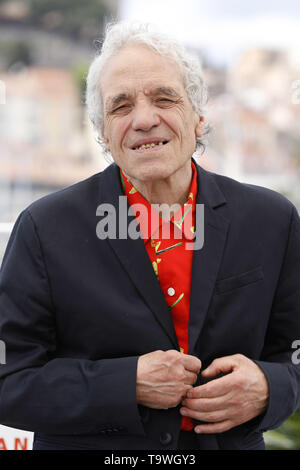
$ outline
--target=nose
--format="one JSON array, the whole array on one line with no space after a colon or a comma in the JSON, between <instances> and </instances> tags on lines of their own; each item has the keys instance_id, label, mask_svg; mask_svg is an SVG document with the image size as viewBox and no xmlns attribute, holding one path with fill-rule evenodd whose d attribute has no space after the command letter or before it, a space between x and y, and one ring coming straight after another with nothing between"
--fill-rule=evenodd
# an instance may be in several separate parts
<instances>
[{"instance_id":1,"label":"nose","mask_svg":"<svg viewBox=\"0 0 300 470\"><path fill-rule=\"evenodd\" d=\"M148 131L154 127L158 126L160 123L160 119L156 112L156 110L151 104L145 103L140 103L135 106L132 117L132 128L136 131Z\"/></svg>"}]
</instances>

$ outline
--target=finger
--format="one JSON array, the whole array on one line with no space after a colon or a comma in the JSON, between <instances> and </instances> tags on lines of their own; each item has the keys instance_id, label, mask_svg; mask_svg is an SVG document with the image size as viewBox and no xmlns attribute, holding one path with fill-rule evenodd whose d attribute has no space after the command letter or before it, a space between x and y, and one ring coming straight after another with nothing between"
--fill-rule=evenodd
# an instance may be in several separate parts
<instances>
[{"instance_id":1,"label":"finger","mask_svg":"<svg viewBox=\"0 0 300 470\"><path fill-rule=\"evenodd\" d=\"M202 371L202 375L206 377L212 377L217 375L222 372L230 372L234 370L237 366L237 360L236 356L226 356L214 360L207 368Z\"/></svg>"},{"instance_id":2,"label":"finger","mask_svg":"<svg viewBox=\"0 0 300 470\"><path fill-rule=\"evenodd\" d=\"M187 370L185 370L185 376L184 383L187 384L192 385L197 381L198 375L194 373Z\"/></svg>"},{"instance_id":3,"label":"finger","mask_svg":"<svg viewBox=\"0 0 300 470\"><path fill-rule=\"evenodd\" d=\"M197 425L194 429L194 431L198 434L202 434L200 433L206 434L210 434L221 433L227 431L233 427L234 425L233 421L228 420L224 420L224 421L213 423Z\"/></svg>"},{"instance_id":4,"label":"finger","mask_svg":"<svg viewBox=\"0 0 300 470\"><path fill-rule=\"evenodd\" d=\"M227 394L232 390L234 382L233 373L220 378L212 380L206 384L195 387L190 390L187 395L187 398L211 398L220 397Z\"/></svg>"},{"instance_id":5,"label":"finger","mask_svg":"<svg viewBox=\"0 0 300 470\"><path fill-rule=\"evenodd\" d=\"M182 407L180 410L181 415L187 417L201 421L208 422L206 423L211 423L223 421L230 418L231 417L230 413L227 409L217 410L219 411L204 412L197 410L193 410L188 408Z\"/></svg>"},{"instance_id":6,"label":"finger","mask_svg":"<svg viewBox=\"0 0 300 470\"><path fill-rule=\"evenodd\" d=\"M207 412L220 410L226 407L231 405L232 401L232 396L230 393L220 397L214 398L209 398L193 399L185 398L182 402L182 406L186 408L193 410L197 410L203 412Z\"/></svg>"},{"instance_id":7,"label":"finger","mask_svg":"<svg viewBox=\"0 0 300 470\"><path fill-rule=\"evenodd\" d=\"M202 364L200 359L194 356L183 354L182 355L182 362L185 368L186 369L193 372L198 373L200 372Z\"/></svg>"}]
</instances>

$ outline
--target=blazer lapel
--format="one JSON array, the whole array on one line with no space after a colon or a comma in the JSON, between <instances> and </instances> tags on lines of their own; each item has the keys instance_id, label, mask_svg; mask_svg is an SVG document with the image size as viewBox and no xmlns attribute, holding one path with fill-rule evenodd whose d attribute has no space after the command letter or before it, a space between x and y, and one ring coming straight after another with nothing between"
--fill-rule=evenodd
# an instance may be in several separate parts
<instances>
[{"instance_id":1,"label":"blazer lapel","mask_svg":"<svg viewBox=\"0 0 300 470\"><path fill-rule=\"evenodd\" d=\"M209 306L222 257L226 239L229 222L218 212L217 208L226 203L225 197L219 188L212 174L208 173L196 164L198 175L198 189L197 204L204 204L204 243L202 248L194 251L193 256L192 276L189 319L189 354L193 354L196 343L201 331Z\"/></svg>"},{"instance_id":2,"label":"blazer lapel","mask_svg":"<svg viewBox=\"0 0 300 470\"><path fill-rule=\"evenodd\" d=\"M176 334L168 306L166 302L150 261L142 238L133 239L127 236L123 239L118 237L120 230L124 233L124 220L126 224L126 233L128 233L128 227L136 227L136 232L138 232L138 227L134 216L129 206L121 185L118 165L112 164L101 174L101 200L112 205L114 207L116 218L116 230L117 238L108 237L107 240L138 290L153 313L160 325L165 331L175 348L179 350ZM121 229L120 224L120 217L123 222ZM123 196L121 204L119 197Z\"/></svg>"}]
</instances>

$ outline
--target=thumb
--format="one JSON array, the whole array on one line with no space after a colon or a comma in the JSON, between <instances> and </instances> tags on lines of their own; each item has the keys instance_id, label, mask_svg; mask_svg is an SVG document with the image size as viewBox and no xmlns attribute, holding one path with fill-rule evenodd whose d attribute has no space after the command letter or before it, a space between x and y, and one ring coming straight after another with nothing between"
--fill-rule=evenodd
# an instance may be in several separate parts
<instances>
[{"instance_id":1,"label":"thumb","mask_svg":"<svg viewBox=\"0 0 300 470\"><path fill-rule=\"evenodd\" d=\"M206 369L202 371L202 375L205 377L212 377L218 375L219 373L226 372L231 372L237 365L237 363L234 357L235 356L227 356L219 358L218 358L213 361Z\"/></svg>"}]
</instances>

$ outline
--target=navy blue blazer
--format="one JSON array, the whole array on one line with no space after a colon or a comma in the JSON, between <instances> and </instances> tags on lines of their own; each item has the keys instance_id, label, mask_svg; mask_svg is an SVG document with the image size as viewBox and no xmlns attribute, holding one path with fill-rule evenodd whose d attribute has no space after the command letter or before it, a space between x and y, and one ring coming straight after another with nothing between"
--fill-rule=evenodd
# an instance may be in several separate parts
<instances>
[{"instance_id":1,"label":"navy blue blazer","mask_svg":"<svg viewBox=\"0 0 300 470\"><path fill-rule=\"evenodd\" d=\"M169 310L150 262L142 239L99 239L95 228L101 218L96 213L98 205L108 202L114 206L118 217L118 197L123 194L117 165L112 164L106 170L78 183L36 201L21 213L16 222L7 246L0 273L0 339L6 343L6 364L0 366L0 424L35 432L34 449L176 449L181 419L178 407L165 410L150 409L136 404L136 371L138 356L156 350L179 349ZM263 415L221 434L197 436L200 449L264 449L263 432L279 426L300 406L300 366L293 359L293 342L300 337L300 221L296 209L287 199L276 192L208 172L197 165L198 181L197 203L204 204L204 247L193 252L193 260L189 328L189 353L199 357L205 368L214 358L240 353L254 360L266 374L270 391L269 406ZM200 374L197 385L204 382ZM128 225L134 217L128 216Z\"/></svg>"}]
</instances>

